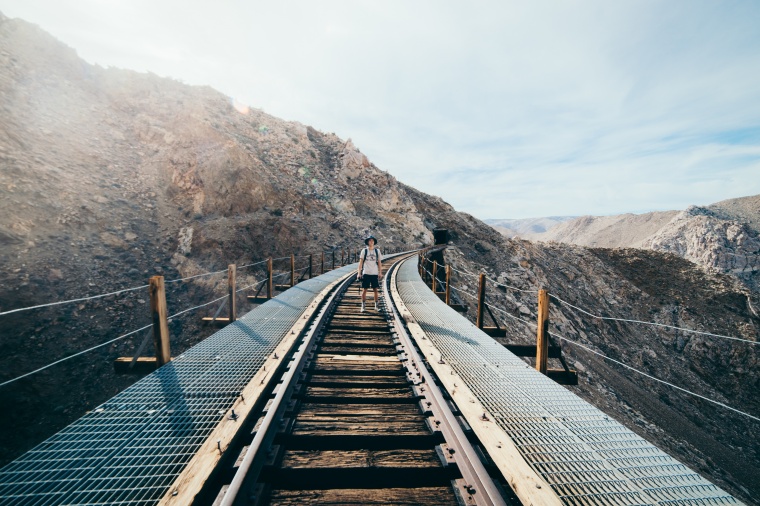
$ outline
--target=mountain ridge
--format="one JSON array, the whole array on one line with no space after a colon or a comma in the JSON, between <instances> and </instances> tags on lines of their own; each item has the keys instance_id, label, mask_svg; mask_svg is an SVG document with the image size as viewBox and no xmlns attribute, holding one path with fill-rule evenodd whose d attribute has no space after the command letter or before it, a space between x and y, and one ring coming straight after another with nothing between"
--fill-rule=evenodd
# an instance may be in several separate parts
<instances>
[{"instance_id":1,"label":"mountain ridge","mask_svg":"<svg viewBox=\"0 0 760 506\"><path fill-rule=\"evenodd\" d=\"M530 240L545 242L551 241L590 247L622 248L640 248L674 253L706 268L733 275L753 291L760 289L760 195L725 200L706 206L691 206L684 210L646 213L641 215L627 214L601 217L585 216L559 224L543 233L530 235Z\"/></svg>"}]
</instances>

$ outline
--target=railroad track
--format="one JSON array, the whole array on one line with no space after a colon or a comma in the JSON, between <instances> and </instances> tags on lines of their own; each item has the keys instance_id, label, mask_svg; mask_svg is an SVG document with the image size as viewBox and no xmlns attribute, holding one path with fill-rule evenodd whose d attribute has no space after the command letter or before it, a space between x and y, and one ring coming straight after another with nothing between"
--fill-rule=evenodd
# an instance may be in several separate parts
<instances>
[{"instance_id":1,"label":"railroad track","mask_svg":"<svg viewBox=\"0 0 760 506\"><path fill-rule=\"evenodd\" d=\"M196 499L197 504L233 505L358 504L518 504L507 487L496 486L478 453L468 439L446 394L438 389L400 323L387 287L394 270L393 265L385 277L386 288L377 309L360 312L360 290L354 274L348 277L325 302L302 343L285 362L280 380L274 383L264 406L254 411L248 422L252 427L235 444L241 448L231 454L239 456L234 463L223 461L214 478Z\"/></svg>"}]
</instances>

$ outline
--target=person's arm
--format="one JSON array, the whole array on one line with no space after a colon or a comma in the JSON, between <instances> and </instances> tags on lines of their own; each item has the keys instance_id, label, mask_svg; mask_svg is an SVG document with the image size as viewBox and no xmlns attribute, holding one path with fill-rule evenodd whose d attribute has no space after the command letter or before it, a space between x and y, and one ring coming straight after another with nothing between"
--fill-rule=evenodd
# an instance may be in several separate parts
<instances>
[{"instance_id":1,"label":"person's arm","mask_svg":"<svg viewBox=\"0 0 760 506\"><path fill-rule=\"evenodd\" d=\"M378 279L381 279L382 277L382 258L380 253L378 250Z\"/></svg>"},{"instance_id":2,"label":"person's arm","mask_svg":"<svg viewBox=\"0 0 760 506\"><path fill-rule=\"evenodd\" d=\"M364 258L362 257L360 257L360 261L358 267L357 277L361 277L363 268Z\"/></svg>"}]
</instances>

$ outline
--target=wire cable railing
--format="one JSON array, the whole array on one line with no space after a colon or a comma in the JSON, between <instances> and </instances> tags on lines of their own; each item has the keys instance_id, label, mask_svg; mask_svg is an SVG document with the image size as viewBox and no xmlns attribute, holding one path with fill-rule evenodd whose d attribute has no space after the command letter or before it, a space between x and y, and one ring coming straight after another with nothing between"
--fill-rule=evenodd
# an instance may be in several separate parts
<instances>
[{"instance_id":1,"label":"wire cable railing","mask_svg":"<svg viewBox=\"0 0 760 506\"><path fill-rule=\"evenodd\" d=\"M537 327L537 324L523 319L510 314L506 311L494 305L490 304L486 302L485 305L492 309L497 311L512 319L519 321L530 326ZM478 296L464 289L457 287L452 286L451 290L457 293L463 293L469 296L474 300L478 300ZM423 266L423 271L432 277L433 274L425 268Z\"/></svg>"},{"instance_id":2,"label":"wire cable railing","mask_svg":"<svg viewBox=\"0 0 760 506\"><path fill-rule=\"evenodd\" d=\"M670 325L653 322L647 322L638 320L610 317L606 317L594 314L570 303L549 292L549 297L560 303L568 306L593 318L601 320L615 321L647 325L676 330L701 335L731 340L756 345L760 344L760 342L736 337L691 329ZM514 290L533 294L537 294L539 291L526 290L501 283L486 276L487 279L499 286ZM479 276L462 269L456 269L451 266L452 271L465 274L472 277L476 278ZM428 275L433 276L424 266L423 269ZM474 297L477 299L477 295L469 294ZM456 290L464 292L463 290L458 289Z\"/></svg>"},{"instance_id":3,"label":"wire cable railing","mask_svg":"<svg viewBox=\"0 0 760 506\"><path fill-rule=\"evenodd\" d=\"M149 285L138 286L101 294L47 303L26 307L13 309L0 312L0 316L36 309L85 301L119 295L125 293L144 289L149 287ZM181 278L163 281L167 284L177 283L194 279L211 276L223 273L228 272L228 268L216 271L207 272ZM237 269L241 269L255 266L267 263L269 259L237 267ZM292 257L285 256L271 259L271 262L289 259ZM307 258L312 255L300 255L293 258Z\"/></svg>"},{"instance_id":4,"label":"wire cable railing","mask_svg":"<svg viewBox=\"0 0 760 506\"><path fill-rule=\"evenodd\" d=\"M48 364L44 366L4 382L0 383L0 387L4 386L47 369L53 366L76 357L87 353L96 349L118 341L146 329L150 328L154 324L150 324L108 341L81 351Z\"/></svg>"},{"instance_id":5,"label":"wire cable railing","mask_svg":"<svg viewBox=\"0 0 760 506\"><path fill-rule=\"evenodd\" d=\"M561 345L563 341L582 348L601 357L655 381L734 412L760 422L758 417L730 406L717 400L711 399L669 382L655 377L649 374L594 350L589 347L556 333L552 331L551 336L559 338ZM555 300L594 318L635 323L646 324L716 337L725 338L757 345L757 342L733 337L682 328L668 325L625 319L605 317L598 316L569 303L552 294L548 294ZM538 328L537 324L514 316L503 310L484 301L483 304L511 318L533 327ZM475 300L479 300L479 296L461 288L450 287L457 292L465 294ZM422 271L432 278L434 274L422 266ZM469 276L476 276L468 272Z\"/></svg>"},{"instance_id":6,"label":"wire cable railing","mask_svg":"<svg viewBox=\"0 0 760 506\"><path fill-rule=\"evenodd\" d=\"M722 403L673 384L664 380L660 379L626 364L618 360L614 359L594 350L589 347L558 334L552 333L561 340L582 348L604 359L615 363L627 369L635 372L650 379L671 387L675 389L727 409L752 419L760 422L760 418Z\"/></svg>"},{"instance_id":7,"label":"wire cable railing","mask_svg":"<svg viewBox=\"0 0 760 506\"><path fill-rule=\"evenodd\" d=\"M90 300L112 296L118 295L124 293L138 290L148 288L149 285L143 285L141 286L124 289L113 292L97 295L62 301L43 304L0 312L0 316L35 309L65 304Z\"/></svg>"},{"instance_id":8,"label":"wire cable railing","mask_svg":"<svg viewBox=\"0 0 760 506\"><path fill-rule=\"evenodd\" d=\"M45 370L53 366L129 337L143 330L150 328L153 324L150 324L122 335L115 338L88 348L47 364L36 369L0 383L0 387L7 385ZM141 285L102 294L43 304L0 312L0 316L29 310L97 299L118 295L148 288L151 285ZM226 294L208 302L190 307L166 317L168 321L190 312L213 304L228 298L230 295ZM165 281L165 283L177 283L228 272L228 269L224 269ZM312 264L292 271L286 271L276 274L272 273L272 280L280 280L293 273L304 273L312 268ZM287 256L270 259L272 262L295 258L307 258L313 255ZM235 291L236 294L257 285L265 283L268 279L263 279ZM269 259L237 267L240 269L252 267L268 263ZM222 305L217 312L217 316L223 307Z\"/></svg>"},{"instance_id":9,"label":"wire cable railing","mask_svg":"<svg viewBox=\"0 0 760 506\"><path fill-rule=\"evenodd\" d=\"M664 324L653 322L648 322L636 320L610 317L605 317L593 314L587 311L569 303L550 293L549 296L557 301L581 312L596 319L602 320L626 322L654 326L659 327L707 336L720 338L743 342L755 345L760 344L760 342L729 336L700 331Z\"/></svg>"}]
</instances>

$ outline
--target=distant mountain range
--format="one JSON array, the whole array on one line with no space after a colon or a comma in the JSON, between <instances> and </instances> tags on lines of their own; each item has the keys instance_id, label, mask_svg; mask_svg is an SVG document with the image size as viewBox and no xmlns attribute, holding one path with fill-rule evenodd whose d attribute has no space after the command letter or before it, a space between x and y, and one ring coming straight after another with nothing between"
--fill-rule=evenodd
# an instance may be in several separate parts
<instances>
[{"instance_id":1,"label":"distant mountain range","mask_svg":"<svg viewBox=\"0 0 760 506\"><path fill-rule=\"evenodd\" d=\"M682 211L653 212L639 215L631 214L598 217L584 216L572 219L552 217L527 220L486 220L490 224L506 235L517 235L528 240L546 242L557 242L588 247L611 248L636 248L673 253L704 267L735 276L753 291L760 290L760 195L726 200L704 207L692 206ZM551 223L555 224L541 232L540 228Z\"/></svg>"},{"instance_id":2,"label":"distant mountain range","mask_svg":"<svg viewBox=\"0 0 760 506\"><path fill-rule=\"evenodd\" d=\"M529 238L546 232L559 224L575 219L577 217L571 216L560 217L553 216L551 217L516 219L489 219L483 220L486 224L490 225L507 237L514 238L514 237Z\"/></svg>"}]
</instances>

